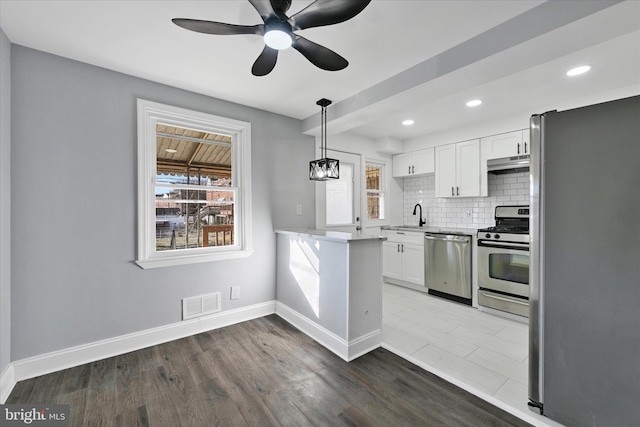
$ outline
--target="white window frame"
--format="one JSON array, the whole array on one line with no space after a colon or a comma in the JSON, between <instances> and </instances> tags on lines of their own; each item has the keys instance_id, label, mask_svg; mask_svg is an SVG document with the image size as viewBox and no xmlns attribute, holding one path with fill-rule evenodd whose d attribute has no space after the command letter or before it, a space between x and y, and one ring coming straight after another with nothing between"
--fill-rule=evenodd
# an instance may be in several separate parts
<instances>
[{"instance_id":1,"label":"white window frame","mask_svg":"<svg viewBox=\"0 0 640 427\"><path fill-rule=\"evenodd\" d=\"M137 99L138 121L138 257L135 263L144 269L249 257L252 252L251 184L251 126L249 122L240 121L141 99ZM156 251L155 207L156 151L156 127L158 123L179 127L193 129L230 136L232 140L232 162L233 184L237 191L235 203L237 216L234 220L234 245L228 246L185 249L177 251Z\"/></svg>"},{"instance_id":2,"label":"white window frame","mask_svg":"<svg viewBox=\"0 0 640 427\"><path fill-rule=\"evenodd\" d=\"M388 185L387 181L388 177L388 170L390 170L390 165L388 161L380 159L376 159L366 158L364 162L363 173L363 190L362 203L366 227L378 227L390 224L389 198ZM381 166L381 177L380 181L381 187L377 192L384 195L384 206L385 218L372 220L368 218L368 191L366 181L366 169L367 165Z\"/></svg>"}]
</instances>

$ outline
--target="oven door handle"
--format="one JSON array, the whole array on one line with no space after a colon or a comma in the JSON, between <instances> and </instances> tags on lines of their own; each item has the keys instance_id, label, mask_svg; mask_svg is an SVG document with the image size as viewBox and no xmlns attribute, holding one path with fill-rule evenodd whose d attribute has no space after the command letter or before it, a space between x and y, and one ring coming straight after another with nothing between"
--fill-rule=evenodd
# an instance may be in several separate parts
<instances>
[{"instance_id":1,"label":"oven door handle","mask_svg":"<svg viewBox=\"0 0 640 427\"><path fill-rule=\"evenodd\" d=\"M490 298L492 298L498 300L517 304L527 306L529 305L528 302L524 302L516 300L516 299L501 297L497 295L493 294L487 294L486 292L482 292L482 290L480 291L485 297Z\"/></svg>"},{"instance_id":2,"label":"oven door handle","mask_svg":"<svg viewBox=\"0 0 640 427\"><path fill-rule=\"evenodd\" d=\"M520 250L529 251L529 244L524 243L504 242L492 241L488 242L480 240L482 241L478 241L478 246L485 247L489 247Z\"/></svg>"}]
</instances>

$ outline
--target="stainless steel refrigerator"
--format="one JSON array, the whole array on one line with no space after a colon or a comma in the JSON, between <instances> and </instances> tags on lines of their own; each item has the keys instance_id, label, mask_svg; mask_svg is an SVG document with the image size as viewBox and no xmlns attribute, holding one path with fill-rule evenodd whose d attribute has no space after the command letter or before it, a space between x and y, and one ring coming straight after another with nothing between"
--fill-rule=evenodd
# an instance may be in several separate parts
<instances>
[{"instance_id":1,"label":"stainless steel refrigerator","mask_svg":"<svg viewBox=\"0 0 640 427\"><path fill-rule=\"evenodd\" d=\"M531 117L531 197L530 312L529 405L546 416L567 426L640 426L640 95L605 103L559 112L554 111Z\"/></svg>"}]
</instances>

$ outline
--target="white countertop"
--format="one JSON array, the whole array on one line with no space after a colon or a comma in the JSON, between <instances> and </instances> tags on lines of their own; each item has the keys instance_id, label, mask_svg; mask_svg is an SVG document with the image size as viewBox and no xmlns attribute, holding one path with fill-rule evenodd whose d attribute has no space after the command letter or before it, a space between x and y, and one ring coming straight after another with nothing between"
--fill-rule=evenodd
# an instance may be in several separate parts
<instances>
[{"instance_id":1,"label":"white countertop","mask_svg":"<svg viewBox=\"0 0 640 427\"><path fill-rule=\"evenodd\" d=\"M362 233L354 233L342 232L327 230L323 230L304 228L279 228L274 230L274 232L281 234L295 235L301 237L316 239L321 240L326 240L340 242L350 242L370 240L386 240L385 237L378 235Z\"/></svg>"},{"instance_id":2,"label":"white countertop","mask_svg":"<svg viewBox=\"0 0 640 427\"><path fill-rule=\"evenodd\" d=\"M417 227L419 226L385 226L381 227L382 230L393 231L400 230L398 231L417 232L424 232L446 234L468 235L472 236L476 236L478 229L476 228L463 228L449 227L427 226Z\"/></svg>"}]
</instances>

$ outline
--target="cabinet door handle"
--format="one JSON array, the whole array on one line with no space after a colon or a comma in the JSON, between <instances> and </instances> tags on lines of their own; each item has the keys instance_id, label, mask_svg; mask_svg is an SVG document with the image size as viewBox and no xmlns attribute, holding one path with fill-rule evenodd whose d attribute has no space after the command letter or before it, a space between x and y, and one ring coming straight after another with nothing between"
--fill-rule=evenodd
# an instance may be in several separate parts
<instances>
[{"instance_id":1,"label":"cabinet door handle","mask_svg":"<svg viewBox=\"0 0 640 427\"><path fill-rule=\"evenodd\" d=\"M401 244L401 252L404 252L404 246L405 245Z\"/></svg>"},{"instance_id":2,"label":"cabinet door handle","mask_svg":"<svg viewBox=\"0 0 640 427\"><path fill-rule=\"evenodd\" d=\"M413 165L411 167L413 175L415 172L415 167Z\"/></svg>"},{"instance_id":3,"label":"cabinet door handle","mask_svg":"<svg viewBox=\"0 0 640 427\"><path fill-rule=\"evenodd\" d=\"M520 152L520 143L517 143L517 153L519 156Z\"/></svg>"},{"instance_id":4,"label":"cabinet door handle","mask_svg":"<svg viewBox=\"0 0 640 427\"><path fill-rule=\"evenodd\" d=\"M524 154L527 154L527 144L525 141L524 146Z\"/></svg>"},{"instance_id":5,"label":"cabinet door handle","mask_svg":"<svg viewBox=\"0 0 640 427\"><path fill-rule=\"evenodd\" d=\"M408 166L408 174L411 174L411 166Z\"/></svg>"},{"instance_id":6,"label":"cabinet door handle","mask_svg":"<svg viewBox=\"0 0 640 427\"><path fill-rule=\"evenodd\" d=\"M397 244L397 251L399 254L400 250L400 244Z\"/></svg>"},{"instance_id":7,"label":"cabinet door handle","mask_svg":"<svg viewBox=\"0 0 640 427\"><path fill-rule=\"evenodd\" d=\"M456 195L454 193L454 188L452 185L451 189L452 189L451 194L452 196Z\"/></svg>"},{"instance_id":8,"label":"cabinet door handle","mask_svg":"<svg viewBox=\"0 0 640 427\"><path fill-rule=\"evenodd\" d=\"M457 195L459 196L460 195L459 188L460 187L456 187Z\"/></svg>"}]
</instances>

